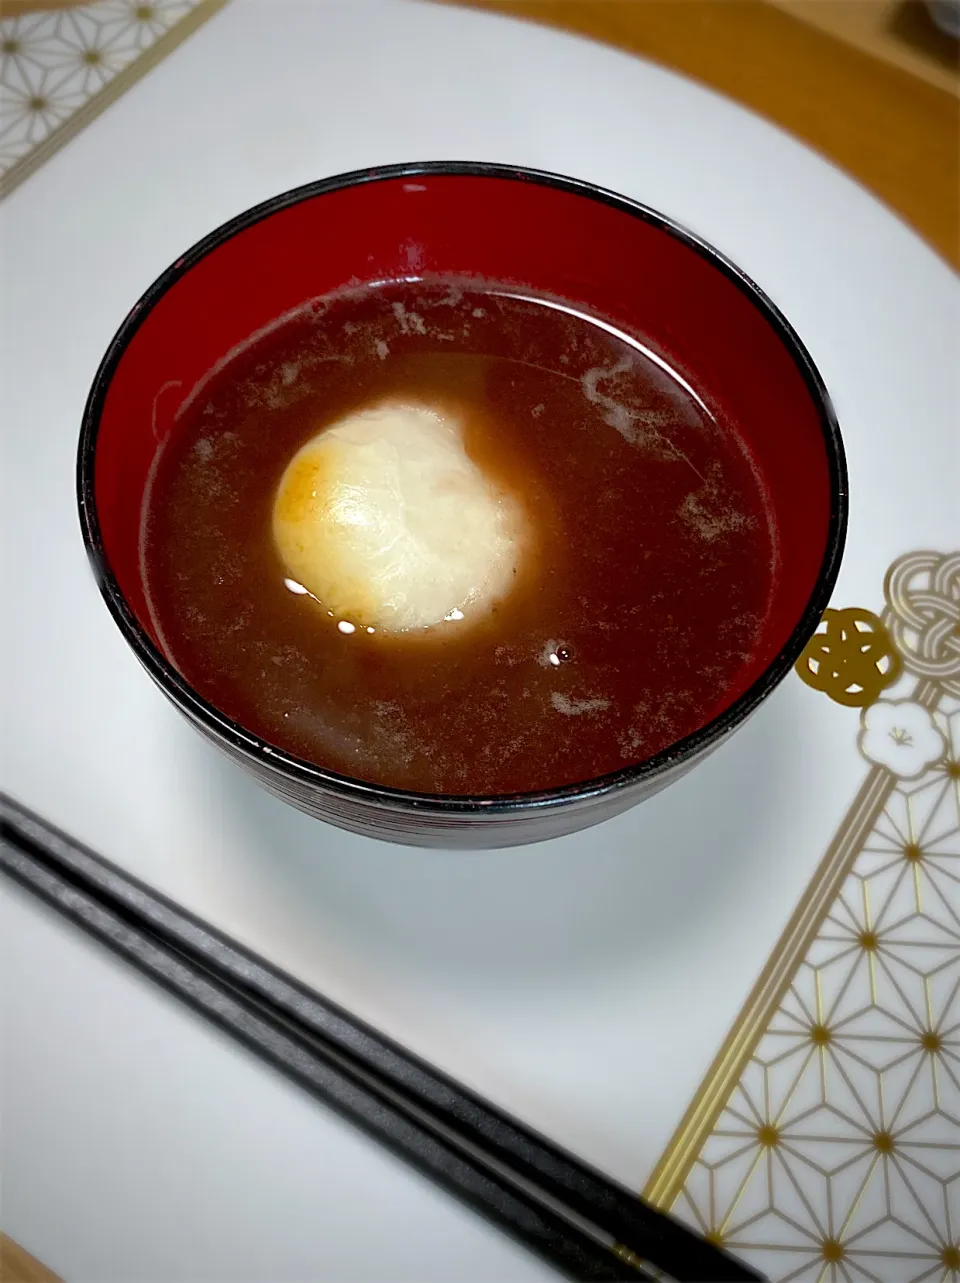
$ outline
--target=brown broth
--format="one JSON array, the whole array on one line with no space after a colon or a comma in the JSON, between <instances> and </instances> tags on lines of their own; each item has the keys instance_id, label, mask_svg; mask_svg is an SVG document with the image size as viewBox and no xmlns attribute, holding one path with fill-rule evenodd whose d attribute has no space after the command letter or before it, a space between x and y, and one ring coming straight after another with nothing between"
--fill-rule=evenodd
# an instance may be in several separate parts
<instances>
[{"instance_id":1,"label":"brown broth","mask_svg":"<svg viewBox=\"0 0 960 1283\"><path fill-rule=\"evenodd\" d=\"M274 746L338 772L385 785L431 793L490 795L543 789L592 778L647 758L705 723L724 703L757 642L772 586L776 536L757 474L739 438L636 344L547 300L465 280L388 283L319 301L255 338L198 389L161 453L143 513L142 565L155 625L170 660L205 699ZM301 444L346 413L388 398L437 406L458 414L472 459L520 496L535 530L536 546L511 594L483 618L410 635L344 634L315 599L289 592L271 533L272 504L280 475Z\"/></svg>"}]
</instances>

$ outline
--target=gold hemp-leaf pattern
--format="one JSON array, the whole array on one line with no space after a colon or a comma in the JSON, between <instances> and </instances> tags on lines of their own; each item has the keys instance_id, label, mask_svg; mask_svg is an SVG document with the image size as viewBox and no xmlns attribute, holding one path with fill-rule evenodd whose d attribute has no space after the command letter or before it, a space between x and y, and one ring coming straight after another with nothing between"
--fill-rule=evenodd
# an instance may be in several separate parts
<instances>
[{"instance_id":1,"label":"gold hemp-leaf pattern","mask_svg":"<svg viewBox=\"0 0 960 1283\"><path fill-rule=\"evenodd\" d=\"M726 1099L682 1177L681 1187L662 1199L675 1213L765 1272L773 1282L960 1283L960 655L954 623L960 598L960 554L917 553L896 561L887 577L885 623L898 640L903 667L920 678L908 698L881 699L863 713L860 745L872 768L837 838L841 851L847 829L854 837L846 874Z\"/></svg>"},{"instance_id":2,"label":"gold hemp-leaf pattern","mask_svg":"<svg viewBox=\"0 0 960 1283\"><path fill-rule=\"evenodd\" d=\"M219 0L101 0L95 3L53 11L45 11L0 20L0 193L5 195L160 57L223 2Z\"/></svg>"}]
</instances>

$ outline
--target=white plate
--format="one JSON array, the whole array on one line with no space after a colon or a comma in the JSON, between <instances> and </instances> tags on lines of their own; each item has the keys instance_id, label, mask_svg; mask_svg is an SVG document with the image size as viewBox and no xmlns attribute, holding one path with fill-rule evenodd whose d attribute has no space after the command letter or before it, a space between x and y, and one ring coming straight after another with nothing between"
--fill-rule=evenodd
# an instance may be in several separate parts
<instances>
[{"instance_id":1,"label":"white plate","mask_svg":"<svg viewBox=\"0 0 960 1283\"><path fill-rule=\"evenodd\" d=\"M3 787L19 799L629 1184L644 1185L864 777L848 713L791 678L730 744L669 791L600 829L539 847L475 856L390 848L320 826L261 793L182 723L140 670L109 619L86 566L75 515L73 461L83 401L103 350L132 301L181 250L240 210L302 181L375 163L427 159L496 160L554 170L609 186L678 218L736 260L788 315L821 369L839 412L851 473L851 529L835 602L879 607L885 567L907 548L951 549L957 539L960 291L950 270L888 211L828 164L759 118L664 70L574 38L485 15L394 0L236 0L8 198L0 209L5 294L4 537L7 619ZM84 1259L89 1278L106 1262L159 1262L174 1203L159 1204L132 1257L112 1253L106 1208L138 1174L123 1164L86 1185L65 1179L16 1204L31 1226L42 1225L54 1264ZM201 1193L229 1158L214 1128L175 1198L179 1223L202 1235ZM49 1150L41 1145L42 1092L17 1101L26 1122L7 1185L26 1189ZM271 1230L271 1279L296 1278L303 1261L284 1245L303 1240L290 1211ZM224 1052L216 1069L264 1097L284 1090ZM234 1247L219 1242L205 1277L244 1278ZM434 1241L415 1232L408 1247L425 1272L441 1269ZM356 1234L320 1202L314 1210L326 1236ZM336 1279L380 1277L345 1251ZM195 1277L183 1260L162 1270L164 1279ZM197 1039L184 1017L166 1036ZM117 1073L123 1056L103 1054L102 1073ZM58 1146L68 1145L73 1115L65 1111ZM209 1077L191 1090L217 1093Z\"/></svg>"}]
</instances>

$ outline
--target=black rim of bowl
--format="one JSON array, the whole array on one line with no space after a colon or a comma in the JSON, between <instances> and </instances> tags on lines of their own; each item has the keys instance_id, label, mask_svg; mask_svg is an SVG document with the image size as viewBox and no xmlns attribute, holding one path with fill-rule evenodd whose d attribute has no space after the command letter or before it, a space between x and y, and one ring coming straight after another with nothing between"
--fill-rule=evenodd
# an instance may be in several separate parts
<instances>
[{"instance_id":1,"label":"black rim of bowl","mask_svg":"<svg viewBox=\"0 0 960 1283\"><path fill-rule=\"evenodd\" d=\"M493 163L440 161L386 165L337 175L281 193L224 223L183 254L156 279L126 317L109 346L94 379L84 411L77 464L79 514L84 542L104 600L127 641L155 681L185 710L241 754L303 786L415 813L441 813L449 817L540 811L609 794L648 780L691 760L742 723L791 670L822 617L838 575L847 526L848 500L846 461L837 416L819 372L792 326L757 284L715 248L673 220L644 205L593 184L548 172ZM641 763L574 784L527 793L480 796L419 793L383 786L342 775L284 752L239 725L201 697L158 650L128 607L104 552L94 492L95 458L100 418L111 380L131 340L158 300L205 256L238 233L292 205L351 186L422 176L461 176L519 181L558 189L616 208L672 235L711 263L744 293L772 326L794 361L818 410L829 470L830 510L825 552L809 602L787 641L767 668L731 705L694 732Z\"/></svg>"}]
</instances>

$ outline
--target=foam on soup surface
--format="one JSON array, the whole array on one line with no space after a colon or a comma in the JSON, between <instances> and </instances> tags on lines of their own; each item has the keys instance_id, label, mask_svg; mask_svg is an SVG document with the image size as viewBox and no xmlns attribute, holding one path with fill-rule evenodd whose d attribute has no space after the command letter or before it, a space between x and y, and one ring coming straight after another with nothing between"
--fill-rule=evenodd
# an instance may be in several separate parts
<instances>
[{"instance_id":1,"label":"foam on soup surface","mask_svg":"<svg viewBox=\"0 0 960 1283\"><path fill-rule=\"evenodd\" d=\"M432 793L487 795L530 791L592 778L642 760L706 723L727 701L757 643L776 572L776 536L759 476L733 426L714 418L704 401L654 350L563 303L494 284L446 279L391 283L319 300L256 338L196 390L162 450L143 512L142 565L156 631L171 661L207 701L275 746L338 772L378 783Z\"/></svg>"}]
</instances>

